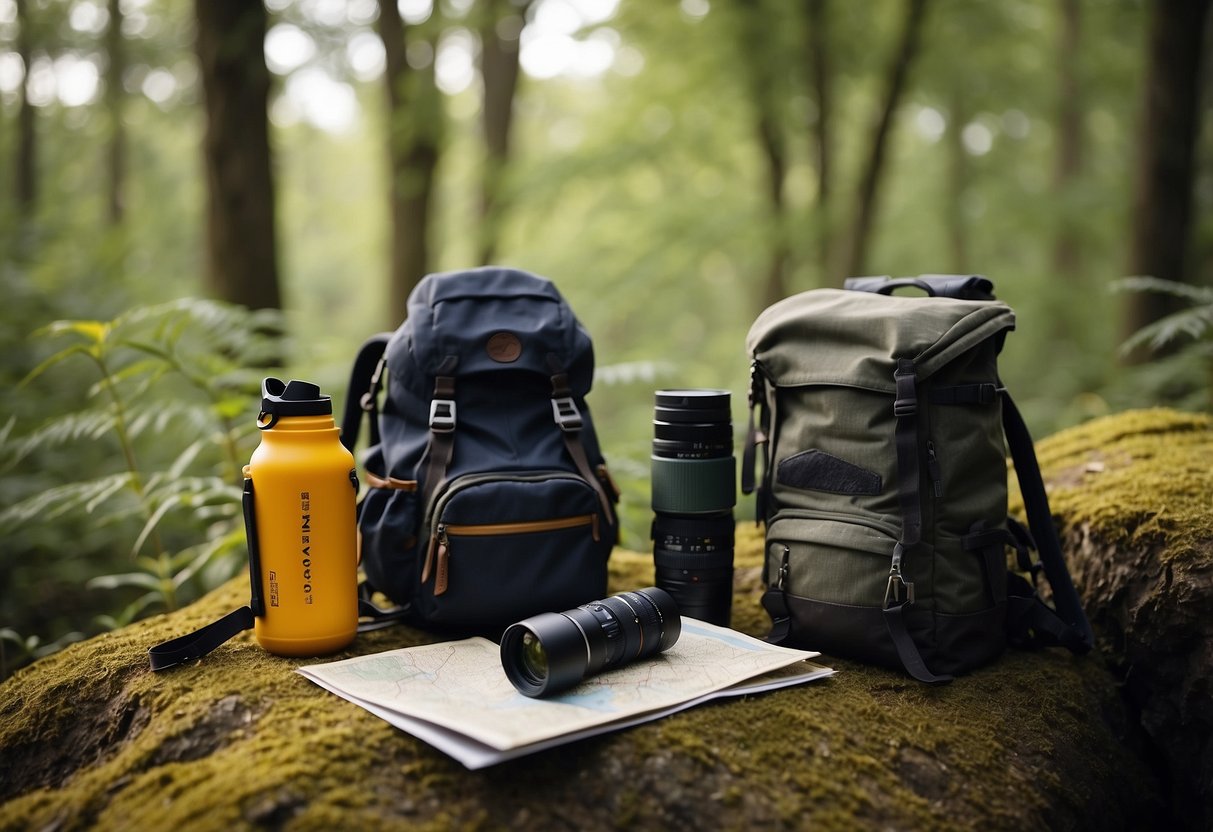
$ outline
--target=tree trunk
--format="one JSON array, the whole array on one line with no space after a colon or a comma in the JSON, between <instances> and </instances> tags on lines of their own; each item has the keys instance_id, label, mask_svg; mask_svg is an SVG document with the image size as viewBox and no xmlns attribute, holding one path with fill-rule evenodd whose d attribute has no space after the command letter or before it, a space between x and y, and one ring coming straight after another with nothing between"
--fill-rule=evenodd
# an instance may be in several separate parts
<instances>
[{"instance_id":1,"label":"tree trunk","mask_svg":"<svg viewBox=\"0 0 1213 832\"><path fill-rule=\"evenodd\" d=\"M1057 56L1060 68L1057 134L1058 138L1053 181L1054 196L1063 209L1054 243L1053 268L1056 279L1073 280L1080 278L1079 245L1076 232L1074 212L1069 197L1080 170L1083 148L1081 92L1078 75L1078 59L1081 37L1081 0L1063 0L1061 7L1063 19L1062 33Z\"/></svg>"},{"instance_id":2,"label":"tree trunk","mask_svg":"<svg viewBox=\"0 0 1213 832\"><path fill-rule=\"evenodd\" d=\"M204 147L208 200L208 259L210 291L220 299L254 308L281 308L275 234L275 203L268 134L267 105L270 81L263 46L268 22L263 4L244 0L196 0L197 48L204 91L207 120Z\"/></svg>"},{"instance_id":3,"label":"tree trunk","mask_svg":"<svg viewBox=\"0 0 1213 832\"><path fill-rule=\"evenodd\" d=\"M815 221L819 263L822 282L828 282L833 264L832 246L831 195L832 158L830 143L831 112L830 85L831 76L828 43L827 21L828 15L827 0L807 0L808 44L810 54L809 71L809 86L816 100L817 118L813 128L813 157L818 183Z\"/></svg>"},{"instance_id":4,"label":"tree trunk","mask_svg":"<svg viewBox=\"0 0 1213 832\"><path fill-rule=\"evenodd\" d=\"M385 79L388 97L388 148L391 179L389 194L391 223L390 286L390 324L395 325L407 315L407 296L430 269L429 239L430 206L439 154L442 120L440 93L435 85L433 60L423 70L410 67L406 59L406 41L408 31L394 0L380 0L379 31L385 47L386 63Z\"/></svg>"},{"instance_id":5,"label":"tree trunk","mask_svg":"<svg viewBox=\"0 0 1213 832\"><path fill-rule=\"evenodd\" d=\"M111 225L121 225L125 214L125 190L127 147L127 137L123 118L125 98L123 78L127 66L125 45L121 30L123 19L121 0L109 0L108 7L109 20L106 36L107 62L105 99L106 107L111 124L111 131L108 158L108 197L107 201L108 219Z\"/></svg>"},{"instance_id":6,"label":"tree trunk","mask_svg":"<svg viewBox=\"0 0 1213 832\"><path fill-rule=\"evenodd\" d=\"M1210 0L1156 0L1151 4L1152 16L1136 170L1128 273L1181 282L1188 281L1186 266L1190 238L1192 194L1195 169L1194 153L1198 135L1202 52ZM1174 302L1170 297L1155 293L1128 294L1122 333L1126 336L1174 311ZM1127 358L1136 363L1149 357L1142 349Z\"/></svg>"},{"instance_id":7,"label":"tree trunk","mask_svg":"<svg viewBox=\"0 0 1213 832\"><path fill-rule=\"evenodd\" d=\"M488 0L481 26L481 74L483 85L482 130L485 146L485 159L481 185L479 263L487 265L494 261L499 244L501 222L504 208L503 179L509 162L513 107L519 75L520 36L531 0L526 0L519 6L504 0Z\"/></svg>"},{"instance_id":8,"label":"tree trunk","mask_svg":"<svg viewBox=\"0 0 1213 832\"><path fill-rule=\"evenodd\" d=\"M870 238L878 206L879 187L883 171L887 142L893 119L905 88L910 70L917 55L928 0L909 0L899 47L888 71L883 109L873 130L868 160L861 179L844 272L844 277L864 274Z\"/></svg>"},{"instance_id":9,"label":"tree trunk","mask_svg":"<svg viewBox=\"0 0 1213 832\"><path fill-rule=\"evenodd\" d=\"M23 65L23 79L18 91L18 130L14 177L16 203L20 214L28 216L35 210L37 198L35 110L29 96L33 46L32 30L28 0L16 0L16 13L18 25L17 51Z\"/></svg>"},{"instance_id":10,"label":"tree trunk","mask_svg":"<svg viewBox=\"0 0 1213 832\"><path fill-rule=\"evenodd\" d=\"M743 18L740 27L745 65L750 95L754 108L754 127L763 158L767 182L767 196L770 233L767 270L761 297L762 309L788 296L786 272L789 252L785 199L785 181L787 169L787 152L776 101L775 76L771 66L772 56L765 46L770 40L767 28L771 19L759 0L742 0L741 6Z\"/></svg>"}]
</instances>

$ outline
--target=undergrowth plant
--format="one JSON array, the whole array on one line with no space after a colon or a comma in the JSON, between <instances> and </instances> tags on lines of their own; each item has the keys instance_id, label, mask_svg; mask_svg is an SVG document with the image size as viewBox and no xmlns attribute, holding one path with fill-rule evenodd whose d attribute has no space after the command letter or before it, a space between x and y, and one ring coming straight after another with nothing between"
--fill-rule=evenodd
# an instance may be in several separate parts
<instances>
[{"instance_id":1,"label":"undergrowth plant","mask_svg":"<svg viewBox=\"0 0 1213 832\"><path fill-rule=\"evenodd\" d=\"M63 320L44 327L31 336L58 347L20 383L17 393L53 383L59 370L74 361L89 366L94 380L74 409L52 414L22 435L12 420L0 433L0 476L49 449L88 443L112 449L102 470L81 470L79 478L28 494L0 511L0 535L26 527L75 521L73 525L109 531L126 548L130 569L91 577L89 589L122 590L116 612L102 616L99 626L117 628L153 610L170 610L231 576L244 558L244 537L240 518L241 468L252 448L261 377L280 354L280 313L246 309L213 301L184 299L165 304L134 308L112 320ZM47 648L34 636L21 636L9 628L0 640L32 656ZM53 557L54 552L34 552L30 556Z\"/></svg>"},{"instance_id":2,"label":"undergrowth plant","mask_svg":"<svg viewBox=\"0 0 1213 832\"><path fill-rule=\"evenodd\" d=\"M1213 287L1196 285L1145 276L1124 278L1114 283L1114 290L1125 292L1151 292L1165 294L1187 303L1186 307L1170 314L1142 328L1129 337L1121 346L1121 355L1126 355L1145 348L1154 356L1147 381L1152 387L1180 391L1178 395L1154 395L1158 399L1177 399L1177 403L1213 411Z\"/></svg>"}]
</instances>

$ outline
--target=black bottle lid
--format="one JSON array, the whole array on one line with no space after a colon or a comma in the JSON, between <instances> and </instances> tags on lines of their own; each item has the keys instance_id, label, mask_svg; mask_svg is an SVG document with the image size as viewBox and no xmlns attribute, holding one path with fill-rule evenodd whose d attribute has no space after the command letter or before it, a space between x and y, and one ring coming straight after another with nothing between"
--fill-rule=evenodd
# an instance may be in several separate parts
<instances>
[{"instance_id":1,"label":"black bottle lid","mask_svg":"<svg viewBox=\"0 0 1213 832\"><path fill-rule=\"evenodd\" d=\"M274 377L267 377L263 380L261 410L257 423L260 430L271 429L280 417L329 415L333 413L331 396L321 394L319 385L300 380L292 380L286 383Z\"/></svg>"}]
</instances>

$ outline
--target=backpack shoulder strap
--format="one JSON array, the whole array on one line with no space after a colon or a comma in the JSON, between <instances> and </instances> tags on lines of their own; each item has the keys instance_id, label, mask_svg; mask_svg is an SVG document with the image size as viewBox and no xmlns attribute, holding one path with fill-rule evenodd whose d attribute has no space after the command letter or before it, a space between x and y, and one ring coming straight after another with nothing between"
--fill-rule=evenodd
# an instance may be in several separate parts
<instances>
[{"instance_id":1,"label":"backpack shoulder strap","mask_svg":"<svg viewBox=\"0 0 1213 832\"><path fill-rule=\"evenodd\" d=\"M370 337L363 343L352 367L341 425L341 443L352 452L357 441L364 412L370 416L370 444L379 444L379 429L377 417L378 397L385 361L385 352L392 333L382 332Z\"/></svg>"},{"instance_id":2,"label":"backpack shoulder strap","mask_svg":"<svg viewBox=\"0 0 1213 832\"><path fill-rule=\"evenodd\" d=\"M1094 645L1094 636L1064 560L1030 434L1017 408L1005 391L1002 399L1004 428L1028 518L1031 534L1035 541L1044 571L1051 587L1057 616L1064 627L1040 627L1041 631L1055 630L1049 634L1075 653L1086 653Z\"/></svg>"}]
</instances>

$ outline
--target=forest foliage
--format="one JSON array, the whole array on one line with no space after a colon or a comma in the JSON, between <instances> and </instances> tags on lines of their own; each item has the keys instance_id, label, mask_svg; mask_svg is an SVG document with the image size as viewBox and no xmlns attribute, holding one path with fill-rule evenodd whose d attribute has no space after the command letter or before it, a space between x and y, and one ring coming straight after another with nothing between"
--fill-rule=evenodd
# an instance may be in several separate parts
<instances>
[{"instance_id":1,"label":"forest foliage","mask_svg":"<svg viewBox=\"0 0 1213 832\"><path fill-rule=\"evenodd\" d=\"M244 549L234 515L238 465L252 451L257 382L267 370L319 382L342 406L349 364L364 336L398 325L401 269L455 270L490 259L552 277L594 339L599 370L590 400L609 463L624 489L625 546L647 549L652 390L669 385L731 389L736 430L745 428L745 331L766 304L784 294L839 284L853 266L871 274L970 272L988 275L1019 318L1003 356L1003 375L1037 435L1132 405L1210 408L1213 243L1213 100L1197 74L1189 175L1175 191L1191 218L1178 274L1141 273L1143 147L1151 147L1147 81L1165 62L1151 46L1180 7L1209 43L1207 0L1155 5L1137 0L875 0L869 3L757 0L398 0L269 0L265 5L157 0L0 0L0 346L5 395L0 408L0 644L9 666L62 641L185 601L241 568ZM270 251L283 309L255 312L225 304L207 270L223 266L211 213L215 107L201 34L216 22L202 8L262 13L266 100L272 229L246 244ZM1138 298L1156 291L1178 299L1162 321L1123 351ZM425 251L399 249L421 227ZM519 63L516 86L501 81L511 59Z\"/></svg>"}]
</instances>

